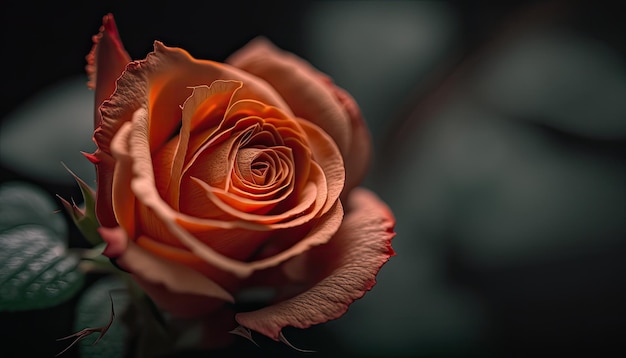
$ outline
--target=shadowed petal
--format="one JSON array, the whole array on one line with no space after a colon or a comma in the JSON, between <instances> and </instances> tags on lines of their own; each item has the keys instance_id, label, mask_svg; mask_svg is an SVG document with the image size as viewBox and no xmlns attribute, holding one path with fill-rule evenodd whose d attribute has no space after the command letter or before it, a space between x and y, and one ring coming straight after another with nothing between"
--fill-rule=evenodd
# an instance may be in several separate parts
<instances>
[{"instance_id":1,"label":"shadowed petal","mask_svg":"<svg viewBox=\"0 0 626 358\"><path fill-rule=\"evenodd\" d=\"M93 46L86 58L87 60L86 71L89 77L88 87L95 90L95 98L94 129L99 126L101 118L99 110L100 105L114 92L117 78L121 75L127 65L131 60L124 47L120 39L114 19L112 14L108 14L103 17L103 21L98 34L93 37Z\"/></svg>"},{"instance_id":2,"label":"shadowed petal","mask_svg":"<svg viewBox=\"0 0 626 358\"><path fill-rule=\"evenodd\" d=\"M223 308L225 304L225 301L232 302L232 298L227 300L228 296L217 297L217 291L226 292L212 281L211 286L218 287L216 291L209 291L209 285L206 293L190 293L193 284L198 281L178 278L178 281L189 282L184 291L176 291L163 284L153 282L146 280L144 276L133 275L134 281L147 293L157 306L175 317L196 317L212 313Z\"/></svg>"},{"instance_id":3,"label":"shadowed petal","mask_svg":"<svg viewBox=\"0 0 626 358\"><path fill-rule=\"evenodd\" d=\"M352 132L352 139L350 148L345 157L346 184L342 195L342 199L349 194L351 190L359 185L365 176L369 167L372 156L372 151L371 136L366 123L363 118L359 107L351 95L344 90L338 87L329 79L326 81L331 88L337 99L343 106L350 117Z\"/></svg>"},{"instance_id":4,"label":"shadowed petal","mask_svg":"<svg viewBox=\"0 0 626 358\"><path fill-rule=\"evenodd\" d=\"M128 143L130 132L132 127L130 123L125 123L113 140L111 148L115 159L110 200L117 223L132 237L134 237L135 231L135 197L131 190L132 174L132 159L129 152Z\"/></svg>"},{"instance_id":5,"label":"shadowed petal","mask_svg":"<svg viewBox=\"0 0 626 358\"><path fill-rule=\"evenodd\" d=\"M195 302L196 306L208 298L217 299L217 302L208 302L212 308L222 302L234 302L232 295L216 283L197 271L185 265L159 257L128 240L126 234L121 227L115 228L100 228L99 232L108 245L103 254L114 259L119 266L133 275L137 282L146 290L159 306L168 309L171 313L184 315L192 311L198 313L200 307L185 307L184 300ZM208 306L202 305L202 310L208 313Z\"/></svg>"},{"instance_id":6,"label":"shadowed petal","mask_svg":"<svg viewBox=\"0 0 626 358\"><path fill-rule=\"evenodd\" d=\"M299 120L300 123L307 135L312 153L315 160L322 168L326 181L328 197L324 208L322 212L327 211L332 204L338 199L344 187L346 175L343 159L337 147L328 134L327 134L318 127L304 120Z\"/></svg>"},{"instance_id":7,"label":"shadowed petal","mask_svg":"<svg viewBox=\"0 0 626 358\"><path fill-rule=\"evenodd\" d=\"M390 243L394 235L393 229L395 221L388 207L372 193L365 189L357 188L350 195L348 203L348 212L340 229L329 243L310 250L312 267L328 267L329 273L311 289L286 301L255 311L236 314L236 321L243 326L263 334L275 340L279 340L282 328L289 326L304 328L338 318L345 313L352 302L361 297L376 284L375 278L381 267L394 253Z\"/></svg>"},{"instance_id":8,"label":"shadowed petal","mask_svg":"<svg viewBox=\"0 0 626 358\"><path fill-rule=\"evenodd\" d=\"M108 227L113 227L117 225L112 205L112 194L113 172L115 165L115 160L111 155L100 150L96 150L95 154L91 154L87 157L96 165L97 184L96 191L96 215L101 226Z\"/></svg>"},{"instance_id":9,"label":"shadowed petal","mask_svg":"<svg viewBox=\"0 0 626 358\"><path fill-rule=\"evenodd\" d=\"M228 106L235 91L241 87L243 83L236 81L215 81L208 86L206 85L194 87L191 95L187 98L182 106L182 111L181 128L179 136L178 146L174 157L171 171L169 176L171 180L168 187L169 201L173 208L178 210L179 206L180 184L186 157L194 153L189 153L188 145L193 127L204 121L210 123L212 118L215 122L216 128Z\"/></svg>"}]
</instances>

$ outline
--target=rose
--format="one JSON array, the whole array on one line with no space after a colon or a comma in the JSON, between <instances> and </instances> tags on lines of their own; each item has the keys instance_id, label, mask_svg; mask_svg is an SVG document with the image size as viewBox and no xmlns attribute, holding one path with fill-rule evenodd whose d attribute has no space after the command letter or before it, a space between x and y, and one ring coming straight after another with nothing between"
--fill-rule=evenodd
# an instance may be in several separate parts
<instances>
[{"instance_id":1,"label":"rose","mask_svg":"<svg viewBox=\"0 0 626 358\"><path fill-rule=\"evenodd\" d=\"M371 141L354 99L325 76L297 56L281 51L264 39L255 39L223 63L194 59L186 51L155 42L153 51L144 60L131 61L120 40L113 17L109 14L105 18L88 59L89 86L95 89L94 138L98 150L85 156L95 164L97 172L96 214L101 227L98 231L107 245L104 253L130 274L158 306L176 316L215 315L247 288L265 285L276 289L276 296L268 306L255 311L237 313L235 320L242 326L278 340L285 325L303 328L342 316L349 305L373 286L379 269L394 253L390 245L394 222L393 214L372 192L358 186L368 167Z\"/></svg>"}]
</instances>

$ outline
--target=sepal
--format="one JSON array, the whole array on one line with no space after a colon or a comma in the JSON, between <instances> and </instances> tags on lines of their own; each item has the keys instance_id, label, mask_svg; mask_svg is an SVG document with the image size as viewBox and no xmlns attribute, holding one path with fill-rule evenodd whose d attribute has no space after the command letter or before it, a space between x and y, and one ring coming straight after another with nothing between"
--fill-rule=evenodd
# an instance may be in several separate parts
<instances>
[{"instance_id":1,"label":"sepal","mask_svg":"<svg viewBox=\"0 0 626 358\"><path fill-rule=\"evenodd\" d=\"M57 195L68 213L77 227L88 242L94 246L98 245L104 242L97 230L100 226L95 213L95 191L67 167L63 164L67 171L74 177L80 188L83 199L83 203L82 207L77 206L73 199L71 199L71 203L65 199Z\"/></svg>"}]
</instances>

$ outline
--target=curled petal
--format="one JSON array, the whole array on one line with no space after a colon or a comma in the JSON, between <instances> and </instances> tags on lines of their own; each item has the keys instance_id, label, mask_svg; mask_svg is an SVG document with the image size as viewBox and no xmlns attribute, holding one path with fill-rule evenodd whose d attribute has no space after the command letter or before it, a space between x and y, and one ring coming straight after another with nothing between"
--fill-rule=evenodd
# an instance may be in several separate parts
<instances>
[{"instance_id":1,"label":"curled petal","mask_svg":"<svg viewBox=\"0 0 626 358\"><path fill-rule=\"evenodd\" d=\"M315 286L301 294L283 302L255 311L236 314L236 320L240 325L261 333L275 340L279 340L282 328L289 326L304 328L338 318L345 313L352 302L361 297L375 285L375 278L381 267L394 253L390 243L394 235L393 229L395 221L388 207L372 193L365 189L357 188L349 195L348 212L341 227L331 241L310 251L312 267L328 267L330 271Z\"/></svg>"},{"instance_id":2,"label":"curled petal","mask_svg":"<svg viewBox=\"0 0 626 358\"><path fill-rule=\"evenodd\" d=\"M210 264L235 275L240 278L246 278L256 271L276 266L287 260L304 252L313 247L326 243L330 239L340 226L343 215L343 208L338 200L328 213L326 213L304 238L292 246L272 256L249 262L244 262L233 260L218 253L214 250L208 247L182 227L184 226L194 226L193 222L183 222L175 217L173 221L166 219L169 230L179 238L181 242L195 254ZM196 225L202 225L201 222Z\"/></svg>"},{"instance_id":3,"label":"curled petal","mask_svg":"<svg viewBox=\"0 0 626 358\"><path fill-rule=\"evenodd\" d=\"M321 80L317 71L308 63L292 54L282 51L277 48L265 38L257 38L228 58L226 62L253 74L269 82L287 102L296 115L312 122L324 129L334 140L345 155L350 147L351 135L350 120L345 110L335 98L333 94Z\"/></svg>"},{"instance_id":4,"label":"curled petal","mask_svg":"<svg viewBox=\"0 0 626 358\"><path fill-rule=\"evenodd\" d=\"M119 266L133 275L135 279L150 295L160 306L175 314L185 315L191 311L198 313L201 307L205 312L209 310L205 304L212 303L209 307L213 308L215 302L234 302L232 295L216 283L200 273L182 264L159 257L142 248L133 242L128 240L126 234L121 227L115 228L100 228L99 231L104 240L108 244L103 254L114 259ZM181 299L196 303L192 306L181 303ZM217 301L207 301L207 298L216 299Z\"/></svg>"},{"instance_id":5,"label":"curled petal","mask_svg":"<svg viewBox=\"0 0 626 358\"><path fill-rule=\"evenodd\" d=\"M192 130L204 120L214 117L222 118L218 115L225 112L235 91L241 87L242 83L238 81L215 81L209 85L193 87L193 93L187 98L182 106L182 111L181 128L176 153L173 159L172 168L168 176L170 180L168 188L169 201L174 208L178 209L179 203L180 185L183 169L185 165L187 157L192 153L188 147ZM216 111L217 115L210 115ZM215 123L215 128L219 123Z\"/></svg>"},{"instance_id":6,"label":"curled petal","mask_svg":"<svg viewBox=\"0 0 626 358\"><path fill-rule=\"evenodd\" d=\"M346 167L346 185L344 189L344 197L362 181L369 167L371 156L372 147L370 134L358 105L352 96L346 91L338 86L327 76L302 59L278 49L265 38L257 38L229 58L227 62L251 72L267 80L278 89L279 93L284 96L288 103L294 107L294 112L299 116L318 125L331 135L339 146L343 154ZM310 90L310 95L315 101L301 97L302 87ZM297 87L297 91L290 90L290 86ZM346 134L352 135L346 138Z\"/></svg>"},{"instance_id":7,"label":"curled petal","mask_svg":"<svg viewBox=\"0 0 626 358\"><path fill-rule=\"evenodd\" d=\"M130 123L126 123L120 130L112 142L112 152L115 159L110 199L116 222L132 237L135 233L135 197L131 190L132 172L132 160L129 150L129 138L131 127Z\"/></svg>"},{"instance_id":8,"label":"curled petal","mask_svg":"<svg viewBox=\"0 0 626 358\"><path fill-rule=\"evenodd\" d=\"M337 147L328 134L324 132L318 127L306 121L301 120L300 123L307 135L314 158L322 168L326 181L328 197L324 208L321 212L325 212L339 197L344 187L346 176L344 162Z\"/></svg>"},{"instance_id":9,"label":"curled petal","mask_svg":"<svg viewBox=\"0 0 626 358\"><path fill-rule=\"evenodd\" d=\"M134 112L140 108L146 108L150 113L150 130L149 143L153 150L160 148L180 126L181 111L180 107L191 94L193 87L210 84L217 80L231 80L240 81L245 84L237 93L233 101L244 98L255 99L289 112L289 108L281 97L265 82L243 71L225 64L196 59L183 49L169 47L155 40L153 52L149 53L145 60L131 62L118 80L116 89L112 96L101 105L102 120L101 124L93 136L99 148L108 153L111 140L123 123L131 121Z\"/></svg>"},{"instance_id":10,"label":"curled petal","mask_svg":"<svg viewBox=\"0 0 626 358\"><path fill-rule=\"evenodd\" d=\"M96 158L97 159L96 168L97 179L96 196L96 206L95 211L100 225L107 227L113 227L117 225L112 205L112 194L113 172L115 165L115 160L111 155L98 149L91 157Z\"/></svg>"},{"instance_id":11,"label":"curled petal","mask_svg":"<svg viewBox=\"0 0 626 358\"><path fill-rule=\"evenodd\" d=\"M359 185L365 176L369 167L372 156L372 151L371 136L367 125L362 116L360 109L351 95L344 90L338 87L329 79L327 82L331 88L336 97L346 110L350 118L352 137L349 149L345 157L346 184L342 195L344 200L351 190Z\"/></svg>"},{"instance_id":12,"label":"curled petal","mask_svg":"<svg viewBox=\"0 0 626 358\"><path fill-rule=\"evenodd\" d=\"M133 177L131 185L132 191L140 203L153 213L166 229L191 251L211 265L233 274L240 278L248 277L255 271L275 266L313 247L327 242L340 226L343 215L343 208L340 201L336 201L327 213L318 219L315 225L306 237L288 249L274 256L251 262L243 262L224 256L200 241L190 233L189 227L196 228L206 225L213 229L217 227L226 228L241 227L259 231L267 231L273 227L244 221L234 222L194 218L175 211L161 198L156 188L148 140L148 114L146 109L142 108L135 112L131 125L123 127L121 133L128 132L130 153L133 159Z\"/></svg>"}]
</instances>

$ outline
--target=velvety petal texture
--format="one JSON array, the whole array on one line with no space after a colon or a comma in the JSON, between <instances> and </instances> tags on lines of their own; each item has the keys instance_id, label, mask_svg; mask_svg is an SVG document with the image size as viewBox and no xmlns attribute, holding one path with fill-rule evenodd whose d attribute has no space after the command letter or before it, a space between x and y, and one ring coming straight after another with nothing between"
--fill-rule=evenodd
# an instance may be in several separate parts
<instances>
[{"instance_id":1,"label":"velvety petal texture","mask_svg":"<svg viewBox=\"0 0 626 358\"><path fill-rule=\"evenodd\" d=\"M253 74L269 82L285 99L292 108L295 114L317 125L331 135L341 150L346 162L346 192L358 185L366 174L371 158L371 138L358 106L350 94L341 88L335 85L331 78L320 72L303 59L276 47L270 41L263 37L258 37L230 56L226 62Z\"/></svg>"},{"instance_id":2,"label":"velvety petal texture","mask_svg":"<svg viewBox=\"0 0 626 358\"><path fill-rule=\"evenodd\" d=\"M395 220L389 208L372 193L366 189L358 188L351 193L348 203L346 216L340 229L329 243L309 251L306 269L323 278L308 290L292 298L256 311L240 313L236 315L237 322L243 326L263 334L278 341L282 328L289 326L304 328L337 318L344 314L352 302L361 297L376 284L375 278L382 265L395 254L391 246L391 240L395 235L394 230Z\"/></svg>"},{"instance_id":3,"label":"velvety petal texture","mask_svg":"<svg viewBox=\"0 0 626 358\"><path fill-rule=\"evenodd\" d=\"M131 59L124 48L118 32L116 24L112 15L107 13L103 18L99 33L93 36L93 46L87 57L86 71L89 78L88 87L95 90L94 113L94 128L98 129L102 120L100 105L114 93L116 86L116 81L122 73ZM102 226L111 227L117 225L112 213L110 197L111 197L112 177L114 163L110 154L98 148L94 154L86 157L96 165L98 180L96 212Z\"/></svg>"},{"instance_id":4,"label":"velvety petal texture","mask_svg":"<svg viewBox=\"0 0 626 358\"><path fill-rule=\"evenodd\" d=\"M150 291L162 290L166 293L155 297L158 303L171 301L171 296L174 295L176 301L178 294L184 294L190 297L194 295L218 299L223 301L234 302L233 296L214 282L196 271L184 265L167 261L140 248L134 242L129 242L124 231L119 228L104 228L98 231L106 242L117 248L123 247L123 251L117 257L118 264L140 279L139 283ZM198 313L197 307L187 307L179 301L167 305L173 313L178 313L182 310L192 308L194 313Z\"/></svg>"},{"instance_id":5,"label":"velvety petal texture","mask_svg":"<svg viewBox=\"0 0 626 358\"><path fill-rule=\"evenodd\" d=\"M89 85L95 88L97 106L94 135L97 151L85 155L97 168L96 213L101 226L100 233L107 245L103 253L128 272L160 308L178 317L222 317L241 291L259 283L273 287L278 293L264 310L237 314L236 319L243 326L278 340L284 326L305 327L339 317L353 301L374 286L376 273L391 255L394 219L388 208L372 193L358 187L369 163L371 147L369 134L354 98L304 60L278 49L265 39L254 40L225 63L194 59L187 51L154 41L154 50L142 60L131 61L123 48L112 15L106 15L88 58ZM297 286L307 291L289 289Z\"/></svg>"}]
</instances>

